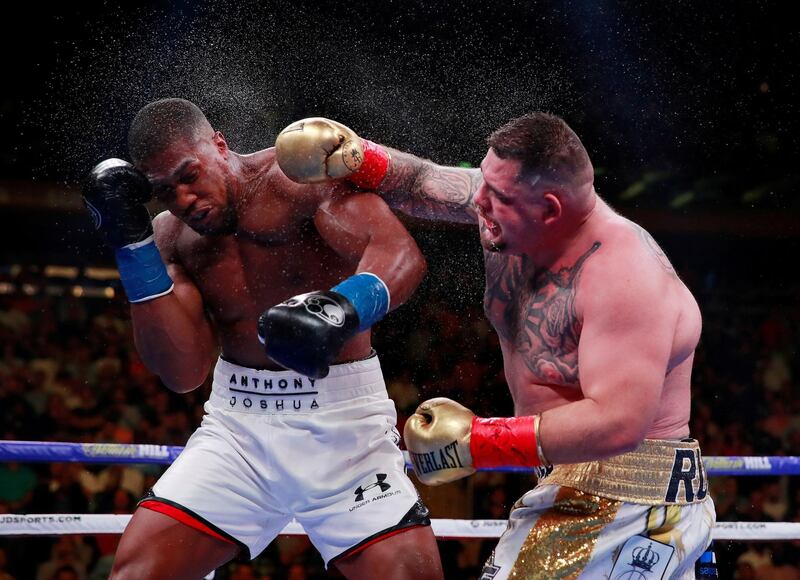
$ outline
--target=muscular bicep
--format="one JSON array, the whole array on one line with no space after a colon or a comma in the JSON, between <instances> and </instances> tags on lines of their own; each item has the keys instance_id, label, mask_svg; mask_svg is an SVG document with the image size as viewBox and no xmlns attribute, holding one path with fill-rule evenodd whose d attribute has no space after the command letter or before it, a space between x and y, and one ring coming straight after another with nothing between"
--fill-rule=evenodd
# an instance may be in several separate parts
<instances>
[{"instance_id":1,"label":"muscular bicep","mask_svg":"<svg viewBox=\"0 0 800 580\"><path fill-rule=\"evenodd\" d=\"M340 255L354 263L356 272L370 272L380 277L390 290L392 308L404 302L414 291L424 275L426 267L424 259L412 237L382 199L371 193L346 193L334 195L320 206L315 216L315 224L322 238Z\"/></svg>"},{"instance_id":2,"label":"muscular bicep","mask_svg":"<svg viewBox=\"0 0 800 580\"><path fill-rule=\"evenodd\" d=\"M173 292L184 312L197 327L207 327L210 332L210 326L205 313L202 295L194 282L184 268L177 250L178 239L184 225L168 212L162 212L153 221L155 242L166 265L167 271L174 283L174 288Z\"/></svg>"},{"instance_id":3,"label":"muscular bicep","mask_svg":"<svg viewBox=\"0 0 800 580\"><path fill-rule=\"evenodd\" d=\"M173 292L183 310L196 326L210 330L210 324L205 311L202 296L194 282L185 271L181 264L173 262L167 263L167 270L174 283L174 288Z\"/></svg>"},{"instance_id":4,"label":"muscular bicep","mask_svg":"<svg viewBox=\"0 0 800 580\"><path fill-rule=\"evenodd\" d=\"M174 285L173 291L157 299L131 305L131 311L136 347L149 369L158 374L169 388L178 392L190 390L201 384L207 375L217 351L215 337L209 320L204 309L204 304L200 291L185 270L178 257L177 242L182 226L171 214L162 214L153 221L156 243Z\"/></svg>"},{"instance_id":5,"label":"muscular bicep","mask_svg":"<svg viewBox=\"0 0 800 580\"><path fill-rule=\"evenodd\" d=\"M595 270L595 280L589 277L582 280L581 307L583 318L578 357L581 388L585 397L594 401L602 413L619 420L628 429L645 433L655 418L667 371L677 318L663 287L654 283L639 271L632 278L607 272L601 274Z\"/></svg>"},{"instance_id":6,"label":"muscular bicep","mask_svg":"<svg viewBox=\"0 0 800 580\"><path fill-rule=\"evenodd\" d=\"M390 150L392 157L389 172L379 189L382 196L390 206L415 217L469 223L474 223L478 220L473 199L482 179L480 169L462 168L441 166L400 151Z\"/></svg>"}]
</instances>

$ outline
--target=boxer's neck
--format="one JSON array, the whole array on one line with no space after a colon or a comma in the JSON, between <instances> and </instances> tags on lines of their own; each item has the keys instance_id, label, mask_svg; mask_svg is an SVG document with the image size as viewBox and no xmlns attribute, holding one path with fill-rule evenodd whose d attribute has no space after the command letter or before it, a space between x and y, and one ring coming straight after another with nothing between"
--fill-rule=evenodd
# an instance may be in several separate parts
<instances>
[{"instance_id":1,"label":"boxer's neck","mask_svg":"<svg viewBox=\"0 0 800 580\"><path fill-rule=\"evenodd\" d=\"M232 177L231 185L234 202L238 211L246 209L250 202L261 187L271 165L266 158L266 150L244 155L231 151L228 160L229 173Z\"/></svg>"},{"instance_id":2,"label":"boxer's neck","mask_svg":"<svg viewBox=\"0 0 800 580\"><path fill-rule=\"evenodd\" d=\"M593 191L591 202L579 211L567 211L557 224L553 225L542 237L542 242L531 247L524 253L541 269L549 269L563 260L569 260L575 248L583 247L583 241L587 236L591 237L594 224L600 219L606 206Z\"/></svg>"}]
</instances>

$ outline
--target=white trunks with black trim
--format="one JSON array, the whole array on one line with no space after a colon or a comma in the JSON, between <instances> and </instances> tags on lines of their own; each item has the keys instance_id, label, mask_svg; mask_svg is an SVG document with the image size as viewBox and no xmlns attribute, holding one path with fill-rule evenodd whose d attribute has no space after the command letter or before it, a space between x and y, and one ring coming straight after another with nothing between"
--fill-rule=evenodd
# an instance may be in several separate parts
<instances>
[{"instance_id":1,"label":"white trunks with black trim","mask_svg":"<svg viewBox=\"0 0 800 580\"><path fill-rule=\"evenodd\" d=\"M177 508L248 549L251 557L258 555L294 517L301 524L327 564L331 560L352 553L383 536L408 527L429 524L428 514L407 474L400 449L394 404L388 397L377 355L364 360L332 366L326 378L314 380L290 371L270 371L245 368L220 359L215 367L212 393L205 407L207 414L181 454L154 486L148 501L161 501Z\"/></svg>"}]
</instances>

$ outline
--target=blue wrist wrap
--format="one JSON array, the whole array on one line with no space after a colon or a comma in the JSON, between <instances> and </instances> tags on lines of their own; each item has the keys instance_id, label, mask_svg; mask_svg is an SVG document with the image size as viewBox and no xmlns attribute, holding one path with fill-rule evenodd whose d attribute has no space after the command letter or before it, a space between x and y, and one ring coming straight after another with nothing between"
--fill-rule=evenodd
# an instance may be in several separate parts
<instances>
[{"instance_id":1,"label":"blue wrist wrap","mask_svg":"<svg viewBox=\"0 0 800 580\"><path fill-rule=\"evenodd\" d=\"M131 303L143 302L166 294L172 290L173 282L169 276L152 236L142 242L119 248L115 252L120 278L128 298Z\"/></svg>"},{"instance_id":2,"label":"blue wrist wrap","mask_svg":"<svg viewBox=\"0 0 800 580\"><path fill-rule=\"evenodd\" d=\"M390 298L389 291L385 283L377 276L371 273L362 272L344 280L330 290L342 295L351 302L359 317L359 332L366 330L383 318L390 308Z\"/></svg>"}]
</instances>

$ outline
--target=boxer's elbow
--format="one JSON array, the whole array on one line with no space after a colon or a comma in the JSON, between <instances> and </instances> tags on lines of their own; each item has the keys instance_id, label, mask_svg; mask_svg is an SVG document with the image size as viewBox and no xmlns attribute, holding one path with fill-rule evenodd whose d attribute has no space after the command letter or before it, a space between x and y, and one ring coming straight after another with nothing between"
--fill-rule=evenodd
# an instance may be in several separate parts
<instances>
[{"instance_id":1,"label":"boxer's elbow","mask_svg":"<svg viewBox=\"0 0 800 580\"><path fill-rule=\"evenodd\" d=\"M427 262L415 242L409 252L408 258L413 272L414 285L415 289L421 282L427 272Z\"/></svg>"},{"instance_id":2,"label":"boxer's elbow","mask_svg":"<svg viewBox=\"0 0 800 580\"><path fill-rule=\"evenodd\" d=\"M390 251L385 254L392 257L384 263L381 272L385 274L381 277L390 289L390 308L393 309L404 303L413 293L421 283L427 271L427 262L412 238L406 242L400 243L394 243Z\"/></svg>"},{"instance_id":3,"label":"boxer's elbow","mask_svg":"<svg viewBox=\"0 0 800 580\"><path fill-rule=\"evenodd\" d=\"M635 450L642 442L645 438L647 431L647 424L640 417L627 414L611 420L607 425L607 431L603 437L599 437L595 439L604 447L600 454L604 456L612 456L617 455Z\"/></svg>"},{"instance_id":4,"label":"boxer's elbow","mask_svg":"<svg viewBox=\"0 0 800 580\"><path fill-rule=\"evenodd\" d=\"M190 392L196 389L204 383L206 377L200 378L191 378L170 376L160 375L161 381L169 390L179 394L182 394Z\"/></svg>"},{"instance_id":5,"label":"boxer's elbow","mask_svg":"<svg viewBox=\"0 0 800 580\"><path fill-rule=\"evenodd\" d=\"M158 373L162 383L170 390L180 394L187 393L196 389L201 386L205 382L211 368L203 361L202 363L192 364L187 364L179 368L165 369Z\"/></svg>"},{"instance_id":6,"label":"boxer's elbow","mask_svg":"<svg viewBox=\"0 0 800 580\"><path fill-rule=\"evenodd\" d=\"M644 436L640 437L632 436L627 433L616 433L604 441L604 447L603 452L598 455L605 457L609 457L618 455L635 450L643 440Z\"/></svg>"},{"instance_id":7,"label":"boxer's elbow","mask_svg":"<svg viewBox=\"0 0 800 580\"><path fill-rule=\"evenodd\" d=\"M427 272L427 262L415 241L411 237L399 248L397 253L406 272L406 276L411 285L415 288L419 285Z\"/></svg>"}]
</instances>

